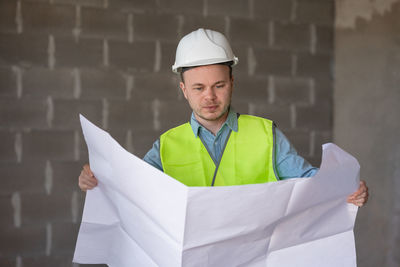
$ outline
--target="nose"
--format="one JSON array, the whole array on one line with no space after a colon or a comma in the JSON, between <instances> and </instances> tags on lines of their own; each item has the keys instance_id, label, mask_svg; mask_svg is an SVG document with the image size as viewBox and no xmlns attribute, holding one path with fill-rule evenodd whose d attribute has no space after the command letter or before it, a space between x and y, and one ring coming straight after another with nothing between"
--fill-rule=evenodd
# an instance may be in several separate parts
<instances>
[{"instance_id":1,"label":"nose","mask_svg":"<svg viewBox=\"0 0 400 267\"><path fill-rule=\"evenodd\" d=\"M211 87L207 87L205 91L204 92L206 100L214 100L216 97L215 90Z\"/></svg>"}]
</instances>

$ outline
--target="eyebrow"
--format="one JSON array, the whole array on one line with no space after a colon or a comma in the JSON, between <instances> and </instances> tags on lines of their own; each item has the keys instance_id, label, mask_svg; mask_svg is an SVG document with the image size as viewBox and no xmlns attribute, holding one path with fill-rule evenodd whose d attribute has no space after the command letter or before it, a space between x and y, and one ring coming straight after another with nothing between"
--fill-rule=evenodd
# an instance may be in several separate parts
<instances>
[{"instance_id":1,"label":"eyebrow","mask_svg":"<svg viewBox=\"0 0 400 267\"><path fill-rule=\"evenodd\" d=\"M226 83L226 81L225 80L221 80L216 82L212 85L214 85L222 83ZM196 83L191 85L192 87L195 86L204 86L204 84L200 83Z\"/></svg>"}]
</instances>

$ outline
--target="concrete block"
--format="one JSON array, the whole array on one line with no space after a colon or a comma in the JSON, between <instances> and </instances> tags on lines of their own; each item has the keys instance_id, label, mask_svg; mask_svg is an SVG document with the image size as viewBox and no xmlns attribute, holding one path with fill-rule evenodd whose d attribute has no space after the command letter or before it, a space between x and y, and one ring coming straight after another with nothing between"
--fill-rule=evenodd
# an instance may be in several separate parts
<instances>
[{"instance_id":1,"label":"concrete block","mask_svg":"<svg viewBox=\"0 0 400 267\"><path fill-rule=\"evenodd\" d=\"M53 121L52 126L57 129L80 129L79 113L86 117L94 123L101 126L102 120L103 102L100 100L86 100L64 99L53 99L54 107L54 117Z\"/></svg>"},{"instance_id":2,"label":"concrete block","mask_svg":"<svg viewBox=\"0 0 400 267\"><path fill-rule=\"evenodd\" d=\"M299 155L303 157L311 155L310 154L310 142L311 140L309 131L305 130L290 129L290 130L285 131L284 134L295 148Z\"/></svg>"},{"instance_id":3,"label":"concrete block","mask_svg":"<svg viewBox=\"0 0 400 267\"><path fill-rule=\"evenodd\" d=\"M9 98L4 97L0 99L0 120L2 123L2 127L18 128L19 129L28 128L41 129L47 127L46 116L47 112L46 105L47 105L46 100L42 99L31 99L25 98L21 99Z\"/></svg>"},{"instance_id":4,"label":"concrete block","mask_svg":"<svg viewBox=\"0 0 400 267\"><path fill-rule=\"evenodd\" d=\"M244 74L242 75L247 75L248 73L248 54L249 44L237 44L231 43L232 49L235 55L235 56L239 58L239 63L235 66L233 68L233 75Z\"/></svg>"},{"instance_id":5,"label":"concrete block","mask_svg":"<svg viewBox=\"0 0 400 267\"><path fill-rule=\"evenodd\" d=\"M318 78L323 79L332 79L333 73L333 59L331 55L325 54L318 54L314 55L307 53L298 53L297 56L297 74L301 76L305 76Z\"/></svg>"},{"instance_id":6,"label":"concrete block","mask_svg":"<svg viewBox=\"0 0 400 267\"><path fill-rule=\"evenodd\" d=\"M230 1L228 0L215 0L213 1L208 1L207 4L206 9L207 15L212 15L225 16L229 15L231 17L250 17L250 5L249 1L245 0Z\"/></svg>"},{"instance_id":7,"label":"concrete block","mask_svg":"<svg viewBox=\"0 0 400 267\"><path fill-rule=\"evenodd\" d=\"M164 100L177 100L180 94L179 81L178 77L174 73L166 74L157 74L152 73L148 74L135 75L134 79L134 88L131 94L131 99L135 101L150 101L156 98Z\"/></svg>"},{"instance_id":8,"label":"concrete block","mask_svg":"<svg viewBox=\"0 0 400 267\"><path fill-rule=\"evenodd\" d=\"M51 255L48 256L45 254L33 256L24 256L22 260L23 267L51 266L64 267L71 267L72 263L73 254L72 253L74 249L74 246L70 248L70 252L65 252L63 253L52 249Z\"/></svg>"},{"instance_id":9,"label":"concrete block","mask_svg":"<svg viewBox=\"0 0 400 267\"><path fill-rule=\"evenodd\" d=\"M172 74L170 66L174 63L176 47L180 37L200 27L209 28L222 32L230 39L235 54L241 62L233 69L234 81L233 108L244 115L250 113L275 120L280 128L287 134L301 154L314 162L320 159L317 147L331 132L330 120L332 104L332 81L329 75L332 58L332 39L333 21L328 13L333 1L291 0L212 1L178 0L25 0L21 1L0 1L0 119L1 125L0 142L0 209L4 215L0 221L0 266L71 266L72 255L85 195L78 189L78 177L83 164L88 161L87 148L80 129L77 113L82 112L98 126L103 127L128 150L141 158L164 131L190 120L191 110L179 90L179 76ZM22 208L22 226L18 229L13 228L14 211L8 199L15 192L20 192ZM51 237L50 255L46 255L47 240ZM310 109L311 97L320 108ZM22 14L19 18L19 4Z\"/></svg>"},{"instance_id":10,"label":"concrete block","mask_svg":"<svg viewBox=\"0 0 400 267\"><path fill-rule=\"evenodd\" d=\"M103 38L115 38L127 40L128 36L127 27L127 14L119 12L114 10L94 8L92 7L83 7L81 10L81 27L83 36L91 36Z\"/></svg>"},{"instance_id":11,"label":"concrete block","mask_svg":"<svg viewBox=\"0 0 400 267\"><path fill-rule=\"evenodd\" d=\"M140 13L153 11L156 9L157 1L155 0L115 0L107 2L110 9L114 9L119 10L126 12L135 12Z\"/></svg>"},{"instance_id":12,"label":"concrete block","mask_svg":"<svg viewBox=\"0 0 400 267\"><path fill-rule=\"evenodd\" d=\"M110 65L117 68L122 69L127 69L135 71L144 72L149 72L153 71L155 62L155 42L137 42L131 43L115 41L110 40L109 45L110 53L109 51L110 61Z\"/></svg>"},{"instance_id":13,"label":"concrete block","mask_svg":"<svg viewBox=\"0 0 400 267\"><path fill-rule=\"evenodd\" d=\"M231 23L229 36L232 43L239 43L255 45L263 46L267 47L269 43L269 21L264 19L258 19L236 18L232 18Z\"/></svg>"},{"instance_id":14,"label":"concrete block","mask_svg":"<svg viewBox=\"0 0 400 267\"><path fill-rule=\"evenodd\" d=\"M60 34L65 35L66 32L71 33L75 25L75 7L67 5L55 5L47 3L33 3L21 2L21 9L23 22L23 26L24 32Z\"/></svg>"},{"instance_id":15,"label":"concrete block","mask_svg":"<svg viewBox=\"0 0 400 267\"><path fill-rule=\"evenodd\" d=\"M28 254L40 254L45 252L46 242L46 229L44 225L27 225L20 228L8 227L0 228L0 234L2 242L0 242L0 251L2 251L2 257L8 257L20 255L21 256Z\"/></svg>"},{"instance_id":16,"label":"concrete block","mask_svg":"<svg viewBox=\"0 0 400 267\"><path fill-rule=\"evenodd\" d=\"M0 266L7 267L15 267L17 263L16 262L16 257L12 257L13 256L9 257L1 257L0 260Z\"/></svg>"},{"instance_id":17,"label":"concrete block","mask_svg":"<svg viewBox=\"0 0 400 267\"><path fill-rule=\"evenodd\" d=\"M52 249L56 251L70 251L74 249L75 247L80 224L76 224L69 222L55 222L57 223L52 223Z\"/></svg>"},{"instance_id":18,"label":"concrete block","mask_svg":"<svg viewBox=\"0 0 400 267\"><path fill-rule=\"evenodd\" d=\"M191 15L184 15L183 18L184 24L183 22L182 28L181 37L199 28L210 29L221 32L222 33L226 35L229 34L225 32L226 28L226 22L225 17L219 16L208 16L206 17L199 14L199 11L197 14Z\"/></svg>"},{"instance_id":19,"label":"concrete block","mask_svg":"<svg viewBox=\"0 0 400 267\"><path fill-rule=\"evenodd\" d=\"M56 45L55 57L56 67L98 67L103 65L103 40L97 39L88 39L80 38L78 43L73 38L65 37L55 37L55 47Z\"/></svg>"},{"instance_id":20,"label":"concrete block","mask_svg":"<svg viewBox=\"0 0 400 267\"><path fill-rule=\"evenodd\" d=\"M117 72L110 71L106 71L94 69L86 69L81 71L81 98L86 99L100 99L104 98L111 99L115 98L120 99L125 99L127 94L126 85L126 81L122 74Z\"/></svg>"},{"instance_id":21,"label":"concrete block","mask_svg":"<svg viewBox=\"0 0 400 267\"><path fill-rule=\"evenodd\" d=\"M23 96L29 97L40 98L45 98L48 96L64 98L74 98L74 80L73 76L72 71L68 69L64 69L50 70L46 68L32 68L27 70L23 74L22 78L23 84Z\"/></svg>"},{"instance_id":22,"label":"concrete block","mask_svg":"<svg viewBox=\"0 0 400 267\"><path fill-rule=\"evenodd\" d=\"M204 4L203 1L193 0L166 0L162 1L158 1L159 6L158 10L163 13L173 13L184 14L197 15L202 12Z\"/></svg>"},{"instance_id":23,"label":"concrete block","mask_svg":"<svg viewBox=\"0 0 400 267\"><path fill-rule=\"evenodd\" d=\"M314 150L312 151L312 155L317 159L319 159L319 161L316 166L320 167L319 166L321 161L322 155L322 145L326 143L333 142L333 136L331 131L316 131L314 134L314 144L313 146Z\"/></svg>"},{"instance_id":24,"label":"concrete block","mask_svg":"<svg viewBox=\"0 0 400 267\"><path fill-rule=\"evenodd\" d=\"M160 119L160 132L164 132L174 127L178 126L182 124L190 121L192 111L189 105L185 99L180 100L182 101L173 101L169 100L165 101L164 100L161 102L159 114L160 113L159 121Z\"/></svg>"},{"instance_id":25,"label":"concrete block","mask_svg":"<svg viewBox=\"0 0 400 267\"><path fill-rule=\"evenodd\" d=\"M309 25L305 24L296 24L290 23L274 22L274 38L273 47L280 49L286 49L292 51L310 51L310 41L311 37Z\"/></svg>"},{"instance_id":26,"label":"concrete block","mask_svg":"<svg viewBox=\"0 0 400 267\"><path fill-rule=\"evenodd\" d=\"M333 45L334 47L334 31L332 26L316 26L316 53L326 53L333 54L334 50Z\"/></svg>"},{"instance_id":27,"label":"concrete block","mask_svg":"<svg viewBox=\"0 0 400 267\"><path fill-rule=\"evenodd\" d=\"M321 77L323 78L320 78L314 79L315 95L315 102L321 105L324 105L333 106L333 100L334 102L332 91L333 93L333 88L334 84L333 79L328 79Z\"/></svg>"},{"instance_id":28,"label":"concrete block","mask_svg":"<svg viewBox=\"0 0 400 267\"><path fill-rule=\"evenodd\" d=\"M4 33L0 33L0 63L13 65L18 64L29 65L38 65L43 66L47 65L48 58L47 54L48 40L48 36L42 35L18 34Z\"/></svg>"},{"instance_id":29,"label":"concrete block","mask_svg":"<svg viewBox=\"0 0 400 267\"><path fill-rule=\"evenodd\" d=\"M15 150L15 133L13 132L6 131L2 130L1 132L0 130L0 161L15 161L17 160L17 156Z\"/></svg>"},{"instance_id":30,"label":"concrete block","mask_svg":"<svg viewBox=\"0 0 400 267\"><path fill-rule=\"evenodd\" d=\"M172 65L174 64L175 60L176 49L178 44L178 42L160 42L161 48L161 61L160 72L164 72L170 74L172 73Z\"/></svg>"},{"instance_id":31,"label":"concrete block","mask_svg":"<svg viewBox=\"0 0 400 267\"><path fill-rule=\"evenodd\" d=\"M88 160L88 151L83 134L81 131L78 131L79 140L78 149L79 160L82 160L86 162L87 164ZM97 125L100 126L102 125Z\"/></svg>"},{"instance_id":32,"label":"concrete block","mask_svg":"<svg viewBox=\"0 0 400 267\"><path fill-rule=\"evenodd\" d=\"M0 218L0 227L3 228L12 228L14 225L14 209L12 205L12 195L10 194L0 194L0 208L2 215Z\"/></svg>"},{"instance_id":33,"label":"concrete block","mask_svg":"<svg viewBox=\"0 0 400 267\"><path fill-rule=\"evenodd\" d=\"M125 149L128 150L127 143L126 145L127 135L127 130L123 129L109 129L108 131L113 138Z\"/></svg>"},{"instance_id":34,"label":"concrete block","mask_svg":"<svg viewBox=\"0 0 400 267\"><path fill-rule=\"evenodd\" d=\"M170 14L148 15L150 14L136 14L133 16L134 40L161 40L174 41L178 40L178 25L179 21L177 16Z\"/></svg>"},{"instance_id":35,"label":"concrete block","mask_svg":"<svg viewBox=\"0 0 400 267\"><path fill-rule=\"evenodd\" d=\"M274 99L276 103L285 104L296 103L307 104L311 104L311 90L310 83L309 79L305 79L293 77L274 77Z\"/></svg>"},{"instance_id":36,"label":"concrete block","mask_svg":"<svg viewBox=\"0 0 400 267\"><path fill-rule=\"evenodd\" d=\"M298 0L297 3L295 21L300 22L307 23L311 23L319 25L332 25L334 20L334 1L330 0L326 1L314 0Z\"/></svg>"},{"instance_id":37,"label":"concrete block","mask_svg":"<svg viewBox=\"0 0 400 267\"><path fill-rule=\"evenodd\" d=\"M70 5L74 6L78 5L82 6L97 7L104 8L105 6L105 0L52 0L52 3L57 4ZM34 1L39 1L48 2L47 0L36 0Z\"/></svg>"},{"instance_id":38,"label":"concrete block","mask_svg":"<svg viewBox=\"0 0 400 267\"><path fill-rule=\"evenodd\" d=\"M250 77L247 75L234 75L234 82L233 99L239 99L250 102L258 100L263 100L267 102L269 97L268 88L268 77Z\"/></svg>"},{"instance_id":39,"label":"concrete block","mask_svg":"<svg viewBox=\"0 0 400 267\"><path fill-rule=\"evenodd\" d=\"M53 174L53 185L52 192L56 193L64 191L68 191L79 190L78 183L78 178L83 167L87 160L83 160L81 161L51 161L51 165Z\"/></svg>"},{"instance_id":40,"label":"concrete block","mask_svg":"<svg viewBox=\"0 0 400 267\"><path fill-rule=\"evenodd\" d=\"M2 177L2 185L0 188L0 195L5 194L10 194L16 191L18 191L22 193L27 192L39 192L44 193L45 191L44 185L45 167L45 161L25 161L20 163L12 162L6 162L2 161L0 164L0 177Z\"/></svg>"},{"instance_id":41,"label":"concrete block","mask_svg":"<svg viewBox=\"0 0 400 267\"><path fill-rule=\"evenodd\" d=\"M254 51L256 61L256 65L255 74L258 75L267 75L271 74L280 75L290 75L292 70L292 56L289 51L273 50L267 49L255 48Z\"/></svg>"},{"instance_id":42,"label":"concrete block","mask_svg":"<svg viewBox=\"0 0 400 267\"><path fill-rule=\"evenodd\" d=\"M42 225L48 222L63 222L72 221L71 204L71 200L72 192L66 190L63 192L59 192L56 194L52 194L48 195L40 193L27 193L21 194L21 200L22 226L24 227L30 225Z\"/></svg>"},{"instance_id":43,"label":"concrete block","mask_svg":"<svg viewBox=\"0 0 400 267\"><path fill-rule=\"evenodd\" d=\"M17 95L17 84L16 77L14 73L10 67L0 67L0 96L12 96L16 97Z\"/></svg>"},{"instance_id":44,"label":"concrete block","mask_svg":"<svg viewBox=\"0 0 400 267\"><path fill-rule=\"evenodd\" d=\"M250 103L250 107L251 115L259 116L265 118L272 120L276 123L278 127L284 131L287 129L291 128L291 116L290 107L287 105L275 105L264 103L266 102L261 100L257 102Z\"/></svg>"},{"instance_id":45,"label":"concrete block","mask_svg":"<svg viewBox=\"0 0 400 267\"><path fill-rule=\"evenodd\" d=\"M254 5L254 14L256 18L269 18L274 20L289 21L291 17L292 7L293 0L271 0L267 1L263 0L255 0Z\"/></svg>"},{"instance_id":46,"label":"concrete block","mask_svg":"<svg viewBox=\"0 0 400 267\"><path fill-rule=\"evenodd\" d=\"M26 0L23 2L34 3L47 3L50 1L44 0ZM75 0L78 1L80 0Z\"/></svg>"},{"instance_id":47,"label":"concrete block","mask_svg":"<svg viewBox=\"0 0 400 267\"><path fill-rule=\"evenodd\" d=\"M50 159L57 160L74 160L74 132L65 130L66 131L60 130L34 130L29 133L23 133L22 137L23 143L23 160L35 160L33 159L42 160Z\"/></svg>"},{"instance_id":48,"label":"concrete block","mask_svg":"<svg viewBox=\"0 0 400 267\"><path fill-rule=\"evenodd\" d=\"M129 101L113 100L109 100L109 128L112 129L145 129L149 130L149 131L153 129L153 120L152 115L151 102L147 101L141 101L133 100Z\"/></svg>"},{"instance_id":49,"label":"concrete block","mask_svg":"<svg viewBox=\"0 0 400 267\"><path fill-rule=\"evenodd\" d=\"M1 1L0 4L0 31L3 32L17 32L16 15L17 6L17 2L15 1Z\"/></svg>"},{"instance_id":50,"label":"concrete block","mask_svg":"<svg viewBox=\"0 0 400 267\"><path fill-rule=\"evenodd\" d=\"M249 102L241 99L239 98L233 97L231 105L235 111L236 112L240 114L249 114Z\"/></svg>"},{"instance_id":51,"label":"concrete block","mask_svg":"<svg viewBox=\"0 0 400 267\"><path fill-rule=\"evenodd\" d=\"M161 131L148 130L136 129L132 129L132 139L133 153L137 156L141 158L143 158L146 153L152 148L153 144L159 137L162 133Z\"/></svg>"},{"instance_id":52,"label":"concrete block","mask_svg":"<svg viewBox=\"0 0 400 267\"><path fill-rule=\"evenodd\" d=\"M296 128L301 129L311 129L323 131L332 131L332 107L324 105L317 105L315 106L296 106Z\"/></svg>"}]
</instances>

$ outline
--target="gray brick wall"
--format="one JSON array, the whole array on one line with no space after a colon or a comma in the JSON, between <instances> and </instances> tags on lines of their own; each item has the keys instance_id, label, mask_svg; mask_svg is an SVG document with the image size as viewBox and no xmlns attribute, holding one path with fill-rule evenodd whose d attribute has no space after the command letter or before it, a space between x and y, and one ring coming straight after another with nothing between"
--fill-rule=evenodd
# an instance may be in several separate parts
<instances>
[{"instance_id":1,"label":"gray brick wall","mask_svg":"<svg viewBox=\"0 0 400 267\"><path fill-rule=\"evenodd\" d=\"M109 131L124 147L142 157L162 132L189 119L190 110L178 88L178 79L171 71L176 45L182 36L199 27L211 28L222 32L229 38L240 63L234 68L235 86L233 105L238 112L263 116L274 120L293 142L301 154L318 166L320 159L320 146L332 137L332 82L333 0L242 0L238 1L182 0L0 0L0 176L2 180L0 191L0 266L70 266L85 195L77 188L77 180L82 164L87 161L87 153L79 125L78 114L82 113L95 123Z\"/></svg>"}]
</instances>

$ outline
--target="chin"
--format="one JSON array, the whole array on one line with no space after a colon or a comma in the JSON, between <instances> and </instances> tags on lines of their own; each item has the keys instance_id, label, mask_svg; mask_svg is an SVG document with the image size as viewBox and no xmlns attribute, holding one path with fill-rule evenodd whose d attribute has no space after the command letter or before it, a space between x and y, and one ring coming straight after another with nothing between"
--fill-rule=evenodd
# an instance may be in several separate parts
<instances>
[{"instance_id":1,"label":"chin","mask_svg":"<svg viewBox=\"0 0 400 267\"><path fill-rule=\"evenodd\" d=\"M219 119L224 115L222 114L211 114L208 116L204 116L207 120L214 121Z\"/></svg>"}]
</instances>

